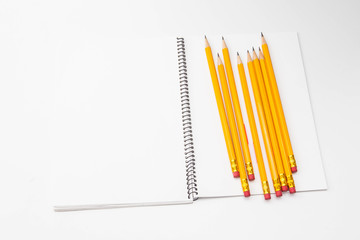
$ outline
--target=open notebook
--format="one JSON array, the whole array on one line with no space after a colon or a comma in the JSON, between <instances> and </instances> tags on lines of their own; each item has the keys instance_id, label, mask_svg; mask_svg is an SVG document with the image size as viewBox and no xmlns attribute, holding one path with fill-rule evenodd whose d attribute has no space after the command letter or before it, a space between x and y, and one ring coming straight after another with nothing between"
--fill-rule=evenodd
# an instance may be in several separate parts
<instances>
[{"instance_id":1,"label":"open notebook","mask_svg":"<svg viewBox=\"0 0 360 240\"><path fill-rule=\"evenodd\" d=\"M64 53L60 63L63 67L61 80L55 96L56 102L49 128L49 132L56 147L52 157L52 174L54 182L51 190L56 211L64 211L153 205L184 204L206 197L239 196L243 194L240 181L232 176L204 49L204 36L196 37L140 39L118 39L86 38L78 40L80 44L64 41L61 48ZM323 190L327 187L323 170L298 39L296 33L266 33L266 39L268 43L299 172L293 174L297 191ZM230 52L255 172L255 181L250 182L251 195L262 193L250 131L236 65L236 51L246 63L246 50L260 45L260 34L224 36ZM221 53L221 36L207 36L215 56L216 52ZM261 140L264 161L267 167L265 149ZM270 187L272 192L271 173L267 171ZM253 103L257 124L260 130L256 109ZM253 102L252 90L249 89ZM247 74L249 87L251 83Z\"/></svg>"}]
</instances>

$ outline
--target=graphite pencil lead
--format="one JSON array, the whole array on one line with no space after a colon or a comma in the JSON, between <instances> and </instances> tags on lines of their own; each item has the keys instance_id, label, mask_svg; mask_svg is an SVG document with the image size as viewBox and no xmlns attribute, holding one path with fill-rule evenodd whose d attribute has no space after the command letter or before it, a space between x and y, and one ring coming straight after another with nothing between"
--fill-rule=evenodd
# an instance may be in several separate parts
<instances>
[{"instance_id":1,"label":"graphite pencil lead","mask_svg":"<svg viewBox=\"0 0 360 240\"><path fill-rule=\"evenodd\" d=\"M217 53L217 56L220 57L219 53Z\"/></svg>"},{"instance_id":2,"label":"graphite pencil lead","mask_svg":"<svg viewBox=\"0 0 360 240\"><path fill-rule=\"evenodd\" d=\"M239 52L237 52L237 56L239 56Z\"/></svg>"},{"instance_id":3,"label":"graphite pencil lead","mask_svg":"<svg viewBox=\"0 0 360 240\"><path fill-rule=\"evenodd\" d=\"M259 51L261 51L261 48L259 46Z\"/></svg>"},{"instance_id":4,"label":"graphite pencil lead","mask_svg":"<svg viewBox=\"0 0 360 240\"><path fill-rule=\"evenodd\" d=\"M224 40L224 37L222 35L222 40Z\"/></svg>"},{"instance_id":5,"label":"graphite pencil lead","mask_svg":"<svg viewBox=\"0 0 360 240\"><path fill-rule=\"evenodd\" d=\"M255 51L254 47L252 47L252 50Z\"/></svg>"},{"instance_id":6,"label":"graphite pencil lead","mask_svg":"<svg viewBox=\"0 0 360 240\"><path fill-rule=\"evenodd\" d=\"M205 39L207 39L206 35L204 35Z\"/></svg>"},{"instance_id":7,"label":"graphite pencil lead","mask_svg":"<svg viewBox=\"0 0 360 240\"><path fill-rule=\"evenodd\" d=\"M261 31L261 36L264 37L263 33Z\"/></svg>"}]
</instances>

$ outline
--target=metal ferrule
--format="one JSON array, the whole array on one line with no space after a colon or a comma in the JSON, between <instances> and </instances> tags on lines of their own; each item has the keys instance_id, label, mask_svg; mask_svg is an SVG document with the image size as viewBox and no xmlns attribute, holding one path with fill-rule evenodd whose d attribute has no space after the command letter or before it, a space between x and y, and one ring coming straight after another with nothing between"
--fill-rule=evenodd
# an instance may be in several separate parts
<instances>
[{"instance_id":1,"label":"metal ferrule","mask_svg":"<svg viewBox=\"0 0 360 240\"><path fill-rule=\"evenodd\" d=\"M231 165L231 169L233 173L234 172L238 171L237 166L236 159L231 159L230 161Z\"/></svg>"},{"instance_id":2,"label":"metal ferrule","mask_svg":"<svg viewBox=\"0 0 360 240\"><path fill-rule=\"evenodd\" d=\"M273 184L274 186L275 192L280 191L281 191L281 187L280 180L281 179L277 178L273 180Z\"/></svg>"},{"instance_id":3,"label":"metal ferrule","mask_svg":"<svg viewBox=\"0 0 360 240\"><path fill-rule=\"evenodd\" d=\"M282 174L279 174L280 182L281 186L287 186L287 184L286 177L284 173L280 173Z\"/></svg>"},{"instance_id":4,"label":"metal ferrule","mask_svg":"<svg viewBox=\"0 0 360 240\"><path fill-rule=\"evenodd\" d=\"M262 183L263 193L265 194L269 194L270 192L269 184L268 181L263 181Z\"/></svg>"},{"instance_id":5,"label":"metal ferrule","mask_svg":"<svg viewBox=\"0 0 360 240\"><path fill-rule=\"evenodd\" d=\"M297 167L294 155L289 155L290 168L291 167Z\"/></svg>"},{"instance_id":6,"label":"metal ferrule","mask_svg":"<svg viewBox=\"0 0 360 240\"><path fill-rule=\"evenodd\" d=\"M293 176L290 174L291 175L287 175L287 179L288 187L291 188L295 187L295 182L294 184Z\"/></svg>"},{"instance_id":7,"label":"metal ferrule","mask_svg":"<svg viewBox=\"0 0 360 240\"><path fill-rule=\"evenodd\" d=\"M249 188L249 186L247 178L243 178L245 179L241 179L241 183L243 191L243 192L251 190Z\"/></svg>"},{"instance_id":8,"label":"metal ferrule","mask_svg":"<svg viewBox=\"0 0 360 240\"><path fill-rule=\"evenodd\" d=\"M250 175L254 174L253 167L251 162L246 162L248 163L245 163L247 174Z\"/></svg>"}]
</instances>

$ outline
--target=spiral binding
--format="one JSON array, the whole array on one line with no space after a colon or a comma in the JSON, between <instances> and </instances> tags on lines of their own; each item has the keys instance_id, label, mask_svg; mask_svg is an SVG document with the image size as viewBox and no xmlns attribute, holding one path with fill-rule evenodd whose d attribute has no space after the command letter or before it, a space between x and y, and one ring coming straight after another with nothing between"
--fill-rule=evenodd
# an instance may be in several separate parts
<instances>
[{"instance_id":1,"label":"spiral binding","mask_svg":"<svg viewBox=\"0 0 360 240\"><path fill-rule=\"evenodd\" d=\"M188 84L187 70L185 48L185 43L184 38L177 38L178 65L179 73L180 90L181 102L182 116L183 132L184 144L185 158L186 172L187 190L188 198L194 200L198 199L198 193L196 177L195 164L195 158L193 142L192 128L191 119L190 102Z\"/></svg>"}]
</instances>

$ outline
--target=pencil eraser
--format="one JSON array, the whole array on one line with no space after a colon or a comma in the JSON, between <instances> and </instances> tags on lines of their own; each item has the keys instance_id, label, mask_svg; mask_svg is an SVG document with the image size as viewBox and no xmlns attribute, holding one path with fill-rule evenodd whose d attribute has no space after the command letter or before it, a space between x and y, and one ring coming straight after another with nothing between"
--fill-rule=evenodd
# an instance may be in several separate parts
<instances>
[{"instance_id":1,"label":"pencil eraser","mask_svg":"<svg viewBox=\"0 0 360 240\"><path fill-rule=\"evenodd\" d=\"M270 193L266 193L268 194L264 194L265 201L266 200L270 200L271 198L271 197Z\"/></svg>"},{"instance_id":2,"label":"pencil eraser","mask_svg":"<svg viewBox=\"0 0 360 240\"><path fill-rule=\"evenodd\" d=\"M255 178L254 174L249 174L248 177L249 181L253 181Z\"/></svg>"},{"instance_id":3,"label":"pencil eraser","mask_svg":"<svg viewBox=\"0 0 360 240\"><path fill-rule=\"evenodd\" d=\"M295 166L296 167L291 167L291 169L292 173L296 173L297 171L297 167Z\"/></svg>"},{"instance_id":4,"label":"pencil eraser","mask_svg":"<svg viewBox=\"0 0 360 240\"><path fill-rule=\"evenodd\" d=\"M288 186L282 186L281 188L283 192L289 191L288 190Z\"/></svg>"},{"instance_id":5,"label":"pencil eraser","mask_svg":"<svg viewBox=\"0 0 360 240\"><path fill-rule=\"evenodd\" d=\"M282 192L280 191L276 191L276 197L281 197L282 196Z\"/></svg>"},{"instance_id":6,"label":"pencil eraser","mask_svg":"<svg viewBox=\"0 0 360 240\"><path fill-rule=\"evenodd\" d=\"M289 190L291 194L296 193L296 191L295 187L291 187L290 189L289 187Z\"/></svg>"},{"instance_id":7,"label":"pencil eraser","mask_svg":"<svg viewBox=\"0 0 360 240\"><path fill-rule=\"evenodd\" d=\"M236 172L233 172L233 177L235 178L239 178L240 176L238 171L234 171Z\"/></svg>"},{"instance_id":8,"label":"pencil eraser","mask_svg":"<svg viewBox=\"0 0 360 240\"><path fill-rule=\"evenodd\" d=\"M250 195L250 191L244 191L244 197L249 197Z\"/></svg>"}]
</instances>

